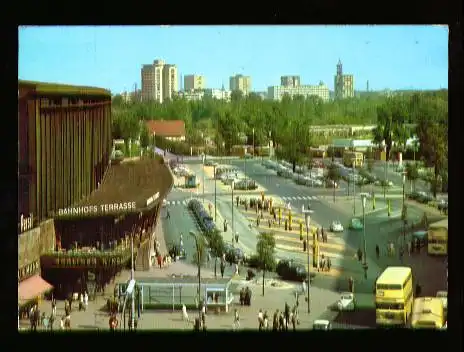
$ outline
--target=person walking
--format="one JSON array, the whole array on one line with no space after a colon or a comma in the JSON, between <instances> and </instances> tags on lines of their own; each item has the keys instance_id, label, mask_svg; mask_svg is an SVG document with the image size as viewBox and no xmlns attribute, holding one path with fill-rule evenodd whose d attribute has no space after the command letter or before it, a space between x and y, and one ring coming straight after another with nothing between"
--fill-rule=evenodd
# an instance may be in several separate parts
<instances>
[{"instance_id":1,"label":"person walking","mask_svg":"<svg viewBox=\"0 0 464 352\"><path fill-rule=\"evenodd\" d=\"M409 240L407 243L407 248L408 256L411 256L411 243Z\"/></svg>"},{"instance_id":2,"label":"person walking","mask_svg":"<svg viewBox=\"0 0 464 352\"><path fill-rule=\"evenodd\" d=\"M239 313L237 309L235 309L234 312L233 329L234 331L239 329L240 327L240 320Z\"/></svg>"},{"instance_id":3,"label":"person walking","mask_svg":"<svg viewBox=\"0 0 464 352\"><path fill-rule=\"evenodd\" d=\"M265 330L267 331L269 327L269 320L268 313L266 310L263 315L263 319L264 329Z\"/></svg>"},{"instance_id":4,"label":"person walking","mask_svg":"<svg viewBox=\"0 0 464 352\"><path fill-rule=\"evenodd\" d=\"M56 300L53 296L51 303L52 309L52 314L55 315L56 315Z\"/></svg>"},{"instance_id":5,"label":"person walking","mask_svg":"<svg viewBox=\"0 0 464 352\"><path fill-rule=\"evenodd\" d=\"M82 311L84 308L84 300L82 292L79 295L79 311Z\"/></svg>"},{"instance_id":6,"label":"person walking","mask_svg":"<svg viewBox=\"0 0 464 352\"><path fill-rule=\"evenodd\" d=\"M278 331L279 325L279 310L276 310L273 316L273 320L272 329L274 331Z\"/></svg>"},{"instance_id":7,"label":"person walking","mask_svg":"<svg viewBox=\"0 0 464 352\"><path fill-rule=\"evenodd\" d=\"M379 259L380 255L380 249L377 243L375 247L376 258Z\"/></svg>"},{"instance_id":8,"label":"person walking","mask_svg":"<svg viewBox=\"0 0 464 352\"><path fill-rule=\"evenodd\" d=\"M399 258L401 263L403 263L404 251L403 247L400 247L399 252Z\"/></svg>"},{"instance_id":9,"label":"person walking","mask_svg":"<svg viewBox=\"0 0 464 352\"><path fill-rule=\"evenodd\" d=\"M358 261L361 262L362 260L362 250L359 248L357 252Z\"/></svg>"},{"instance_id":10,"label":"person walking","mask_svg":"<svg viewBox=\"0 0 464 352\"><path fill-rule=\"evenodd\" d=\"M307 243L305 238L303 241L303 252L306 252L307 248Z\"/></svg>"},{"instance_id":11,"label":"person walking","mask_svg":"<svg viewBox=\"0 0 464 352\"><path fill-rule=\"evenodd\" d=\"M85 291L84 294L84 311L86 311L88 307L88 303L89 297L87 291Z\"/></svg>"},{"instance_id":12,"label":"person walking","mask_svg":"<svg viewBox=\"0 0 464 352\"><path fill-rule=\"evenodd\" d=\"M240 305L242 306L244 305L245 297L245 290L242 286L242 288L239 293L239 297Z\"/></svg>"},{"instance_id":13,"label":"person walking","mask_svg":"<svg viewBox=\"0 0 464 352\"><path fill-rule=\"evenodd\" d=\"M166 211L166 219L170 219L170 213L168 209Z\"/></svg>"},{"instance_id":14,"label":"person walking","mask_svg":"<svg viewBox=\"0 0 464 352\"><path fill-rule=\"evenodd\" d=\"M290 323L290 308L287 302L286 301L284 309L285 325L285 329L287 332L288 328L288 324Z\"/></svg>"},{"instance_id":15,"label":"person walking","mask_svg":"<svg viewBox=\"0 0 464 352\"><path fill-rule=\"evenodd\" d=\"M331 266L331 262L330 257L327 257L327 271L330 272Z\"/></svg>"},{"instance_id":16,"label":"person walking","mask_svg":"<svg viewBox=\"0 0 464 352\"><path fill-rule=\"evenodd\" d=\"M262 331L264 326L264 318L263 313L261 309L259 309L258 316L258 327L259 331Z\"/></svg>"}]
</instances>

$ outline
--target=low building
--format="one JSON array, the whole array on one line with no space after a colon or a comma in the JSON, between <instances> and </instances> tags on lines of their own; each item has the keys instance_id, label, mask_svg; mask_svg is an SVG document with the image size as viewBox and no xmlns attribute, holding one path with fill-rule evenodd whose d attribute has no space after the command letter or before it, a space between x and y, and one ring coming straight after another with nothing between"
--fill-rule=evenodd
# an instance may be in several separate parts
<instances>
[{"instance_id":1,"label":"low building","mask_svg":"<svg viewBox=\"0 0 464 352\"><path fill-rule=\"evenodd\" d=\"M324 101L329 101L329 89L324 83L320 82L319 85L303 85L294 87L292 86L274 86L268 87L268 98L271 99L280 101L284 95L288 95L289 97L302 96L307 97L312 96L316 96L320 97Z\"/></svg>"},{"instance_id":2,"label":"low building","mask_svg":"<svg viewBox=\"0 0 464 352\"><path fill-rule=\"evenodd\" d=\"M178 96L183 98L189 101L200 101L204 98L205 94L204 91L200 90L188 90L190 91L186 91L178 92Z\"/></svg>"},{"instance_id":3,"label":"low building","mask_svg":"<svg viewBox=\"0 0 464 352\"><path fill-rule=\"evenodd\" d=\"M172 141L185 141L186 137L185 125L184 121L180 120L149 120L151 121L146 121L146 125L148 129L150 135L162 137Z\"/></svg>"},{"instance_id":4,"label":"low building","mask_svg":"<svg viewBox=\"0 0 464 352\"><path fill-rule=\"evenodd\" d=\"M215 99L227 101L230 101L231 97L231 92L230 90L220 89L213 89L209 88L211 89L204 89L205 97L209 97Z\"/></svg>"}]
</instances>

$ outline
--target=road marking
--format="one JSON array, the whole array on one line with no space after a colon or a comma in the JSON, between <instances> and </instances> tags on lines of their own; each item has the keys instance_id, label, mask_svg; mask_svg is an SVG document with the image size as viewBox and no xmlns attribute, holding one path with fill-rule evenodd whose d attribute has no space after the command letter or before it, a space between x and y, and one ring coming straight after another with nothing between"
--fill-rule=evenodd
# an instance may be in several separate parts
<instances>
[{"instance_id":1,"label":"road marking","mask_svg":"<svg viewBox=\"0 0 464 352\"><path fill-rule=\"evenodd\" d=\"M350 253L349 255L347 253L347 256L352 256L353 257L355 252L346 244L344 243L327 243L319 242L319 244L320 248L333 249L337 251L343 252ZM277 241L281 240L289 242L297 243L298 245L298 249L299 247L301 251L302 245L302 241L299 240L299 238L293 238L277 235L275 235L276 245L284 246L290 248L295 248L295 246L282 244L277 244ZM312 242L311 240L310 247L311 249L312 247Z\"/></svg>"}]
</instances>

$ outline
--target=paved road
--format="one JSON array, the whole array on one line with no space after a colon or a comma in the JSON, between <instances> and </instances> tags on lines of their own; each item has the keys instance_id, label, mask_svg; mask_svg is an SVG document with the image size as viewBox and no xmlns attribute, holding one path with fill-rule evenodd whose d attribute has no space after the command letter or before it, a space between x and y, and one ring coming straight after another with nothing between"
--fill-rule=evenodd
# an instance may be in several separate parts
<instances>
[{"instance_id":1,"label":"paved road","mask_svg":"<svg viewBox=\"0 0 464 352\"><path fill-rule=\"evenodd\" d=\"M368 203L369 212L366 216L366 238L368 270L368 279L364 281L362 267L358 261L354 259L354 251L358 249L362 243L362 233L346 230L342 234L329 236L329 243L320 250L331 258L334 269L332 277L319 274L313 285L335 291L346 290L346 278L351 275L357 280L356 291L372 294L373 283L378 274L388 265L400 264L398 258L376 260L374 249L375 245L385 248L388 241L392 241L398 245L402 243L401 231L403 226L400 216L402 200L402 190L397 188L389 191L389 195L392 199L392 217L388 217L382 194L377 190L376 211L372 211L372 203ZM301 206L311 204L313 223L327 227L334 220L338 220L346 226L353 216L353 199L346 197L346 191L342 182L341 189L336 191L336 203L332 200L333 189L310 188L294 184L292 180L279 177L274 172L263 167L259 161L246 160L246 174L265 188L265 195L284 205L290 201L294 220L302 219ZM234 230L239 233L239 245L247 252L254 252L256 247L256 236L258 232L268 229L267 214L259 227L255 227L256 213L234 206ZM292 258L302 263L306 263L306 255L303 253L298 231L288 231L273 227L277 242L276 257L281 258ZM224 219L232 225L232 200L229 189L217 186L218 229ZM190 194L173 193L168 196L169 209L184 208ZM212 172L205 168L205 202L214 202L214 182L210 177ZM408 209L408 218L417 221L422 217L424 209L410 205ZM192 164L188 166L202 179L204 171L202 165ZM230 164L244 170L244 160L231 160ZM231 225L228 230L224 235L225 241L230 242L232 237ZM361 204L357 202L356 216L361 217ZM251 194L244 197L259 197L258 191ZM182 212L178 215L185 217L186 213ZM202 188L198 197L202 198ZM185 227L193 227L191 222ZM243 192L239 195L244 198Z\"/></svg>"}]
</instances>

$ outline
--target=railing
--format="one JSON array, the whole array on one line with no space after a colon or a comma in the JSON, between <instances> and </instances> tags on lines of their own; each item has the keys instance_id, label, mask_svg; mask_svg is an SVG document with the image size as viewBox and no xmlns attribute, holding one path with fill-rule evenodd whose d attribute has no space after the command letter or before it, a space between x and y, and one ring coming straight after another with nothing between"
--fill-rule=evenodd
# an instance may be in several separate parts
<instances>
[{"instance_id":1,"label":"railing","mask_svg":"<svg viewBox=\"0 0 464 352\"><path fill-rule=\"evenodd\" d=\"M130 248L128 249L118 249L113 251L103 252L98 251L88 252L80 251L58 252L50 252L46 253L41 256L41 266L48 268L54 267L55 268L79 268L83 267L87 268L108 267L120 266L123 265L130 260L131 254Z\"/></svg>"}]
</instances>

